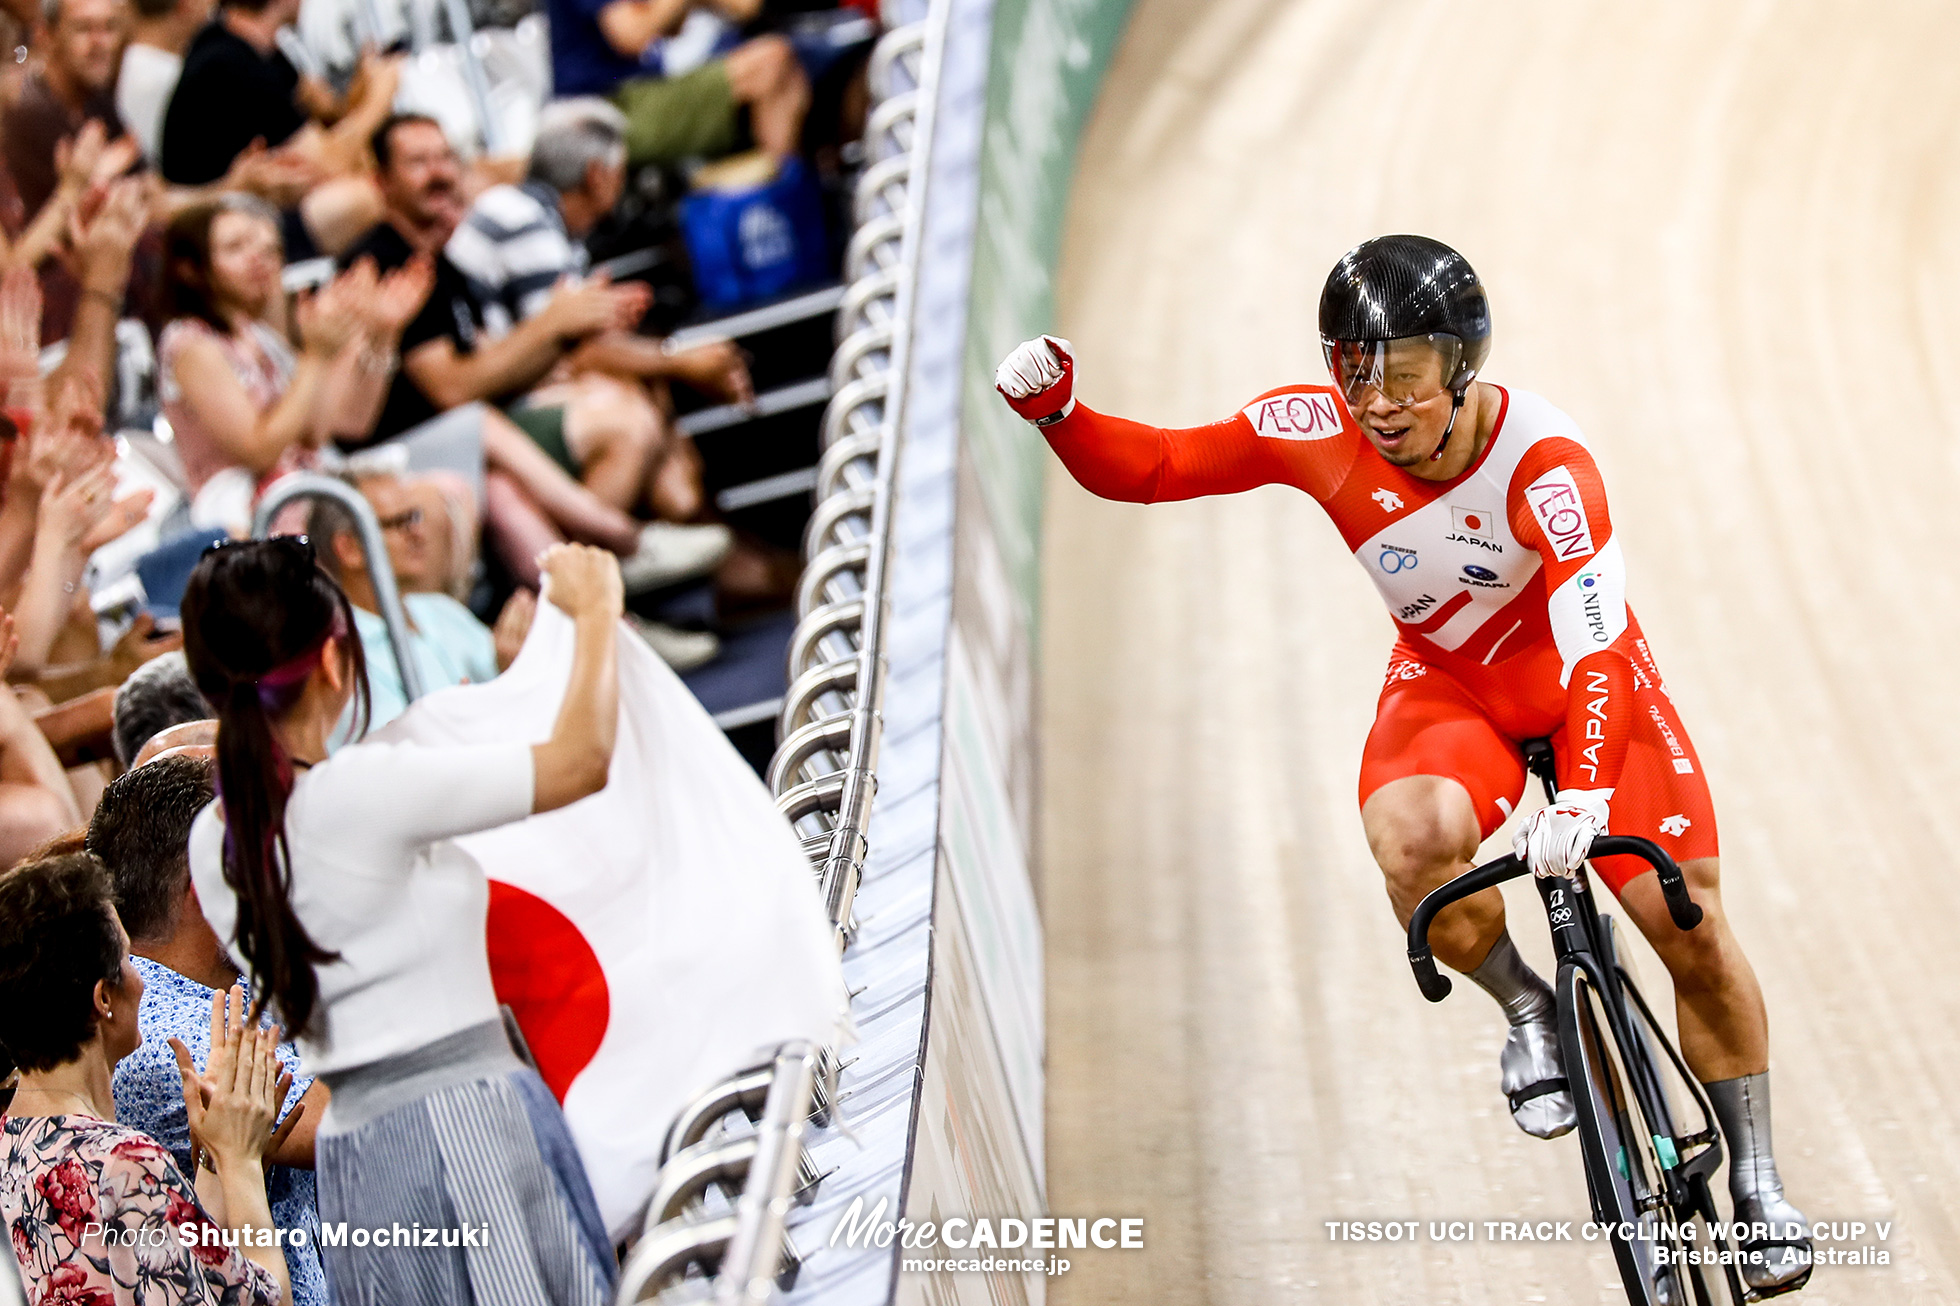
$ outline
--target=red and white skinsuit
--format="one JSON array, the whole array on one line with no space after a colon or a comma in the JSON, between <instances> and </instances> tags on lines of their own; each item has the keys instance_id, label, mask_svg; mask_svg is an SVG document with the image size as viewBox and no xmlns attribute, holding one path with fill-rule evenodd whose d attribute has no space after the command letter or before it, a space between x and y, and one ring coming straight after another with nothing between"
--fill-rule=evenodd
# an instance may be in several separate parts
<instances>
[{"instance_id":1,"label":"red and white skinsuit","mask_svg":"<svg viewBox=\"0 0 1960 1306\"><path fill-rule=\"evenodd\" d=\"M1625 570L1597 467L1573 421L1537 395L1495 387L1502 403L1490 441L1471 467L1447 483L1420 479L1380 458L1330 387L1299 385L1268 392L1226 421L1189 429L1161 429L1097 413L1080 404L1042 431L1075 480L1102 498L1156 503L1238 492L1273 483L1295 486L1320 502L1386 602L1399 631L1360 768L1360 801L1391 780L1413 775L1448 776L1468 790L1486 838L1506 819L1527 778L1517 740L1549 735L1555 749L1560 790L1608 791L1611 832L1652 838L1678 861L1717 855L1716 822L1701 767L1625 597ZM1636 858L1613 856L1595 864L1615 893L1648 865Z\"/></svg>"}]
</instances>

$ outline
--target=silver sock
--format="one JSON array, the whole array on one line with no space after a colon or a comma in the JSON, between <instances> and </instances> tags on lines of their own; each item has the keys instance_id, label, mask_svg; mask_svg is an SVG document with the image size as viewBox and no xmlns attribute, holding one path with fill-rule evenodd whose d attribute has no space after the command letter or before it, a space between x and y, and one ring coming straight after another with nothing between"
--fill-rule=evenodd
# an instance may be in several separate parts
<instances>
[{"instance_id":1,"label":"silver sock","mask_svg":"<svg viewBox=\"0 0 1960 1306\"><path fill-rule=\"evenodd\" d=\"M1732 1199L1739 1203L1750 1197L1762 1199L1782 1198L1783 1187L1772 1151L1768 1071L1703 1084L1729 1147L1729 1180Z\"/></svg>"},{"instance_id":2,"label":"silver sock","mask_svg":"<svg viewBox=\"0 0 1960 1306\"><path fill-rule=\"evenodd\" d=\"M1554 995L1549 985L1531 969L1519 953L1507 929L1492 947L1484 960L1468 977L1493 997L1503 1009L1511 1025L1550 1021L1555 1007Z\"/></svg>"}]
</instances>

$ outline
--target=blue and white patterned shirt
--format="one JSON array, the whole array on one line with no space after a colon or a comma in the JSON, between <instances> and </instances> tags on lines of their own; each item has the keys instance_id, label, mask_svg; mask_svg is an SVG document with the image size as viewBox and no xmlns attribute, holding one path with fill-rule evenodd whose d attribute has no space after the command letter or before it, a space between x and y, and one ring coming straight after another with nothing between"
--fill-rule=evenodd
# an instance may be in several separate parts
<instances>
[{"instance_id":1,"label":"blue and white patterned shirt","mask_svg":"<svg viewBox=\"0 0 1960 1306\"><path fill-rule=\"evenodd\" d=\"M183 1042L200 1072L207 1066L210 1050L210 1008L214 990L146 957L130 957L146 985L139 1007L140 1046L116 1065L112 1080L118 1123L145 1132L170 1151L183 1175L194 1176L180 1071L168 1040L174 1037ZM276 1165L267 1168L267 1189L273 1221L283 1229L305 1231L304 1246L284 1246L296 1306L326 1306L330 1301L318 1249L319 1228L314 1171ZM282 1065L295 1076L281 1113L291 1110L314 1081L300 1075L298 1051L290 1041L276 1049Z\"/></svg>"}]
</instances>

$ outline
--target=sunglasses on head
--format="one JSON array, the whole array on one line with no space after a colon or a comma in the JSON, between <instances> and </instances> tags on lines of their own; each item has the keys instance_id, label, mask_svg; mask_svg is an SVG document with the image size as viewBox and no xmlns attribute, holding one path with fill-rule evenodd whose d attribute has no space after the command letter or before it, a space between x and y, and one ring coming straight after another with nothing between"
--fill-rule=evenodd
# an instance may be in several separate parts
<instances>
[{"instance_id":1,"label":"sunglasses on head","mask_svg":"<svg viewBox=\"0 0 1960 1306\"><path fill-rule=\"evenodd\" d=\"M313 562L317 561L317 553L309 536L302 535L279 535L261 539L228 539L216 542L206 547L200 557L207 557L214 553L237 549L254 548L276 549Z\"/></svg>"}]
</instances>

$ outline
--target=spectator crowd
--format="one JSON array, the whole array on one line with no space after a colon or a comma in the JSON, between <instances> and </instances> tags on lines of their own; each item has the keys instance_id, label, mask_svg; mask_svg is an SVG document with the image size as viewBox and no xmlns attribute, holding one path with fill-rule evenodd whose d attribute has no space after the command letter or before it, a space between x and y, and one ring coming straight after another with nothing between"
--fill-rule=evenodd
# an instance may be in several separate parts
<instances>
[{"instance_id":1,"label":"spectator crowd","mask_svg":"<svg viewBox=\"0 0 1960 1306\"><path fill-rule=\"evenodd\" d=\"M523 156L486 155L404 103L404 56L370 49L337 75L304 54L295 0L0 0L0 26L17 50L0 71L0 677L0 1161L0 1208L32 1302L604 1301L616 1266L553 1099L510 1047L484 983L481 886L439 853L446 839L575 801L604 785L618 691L611 639L621 620L678 671L715 658L716 634L639 615L628 603L694 585L732 612L787 602L795 579L778 550L719 521L676 404L753 405L749 358L729 340L678 346L649 327L652 289L593 271L586 245L719 159L837 174L862 111L862 85L811 16L764 0L543 0L554 87ZM558 729L535 749L420 750L363 739L408 707L407 665L423 691L493 679L513 662L543 601L563 609L579 632ZM409 1261L319 1248L323 1211L460 1224L501 1201L521 1204L534 1231L522 1256ZM325 476L333 490L289 503L255 532L272 485L300 471ZM430 1120L475 1120L467 1138L403 1121L410 1101ZM395 650L383 604L398 591L407 647ZM170 1229L168 1245L115 1234Z\"/></svg>"}]
</instances>

